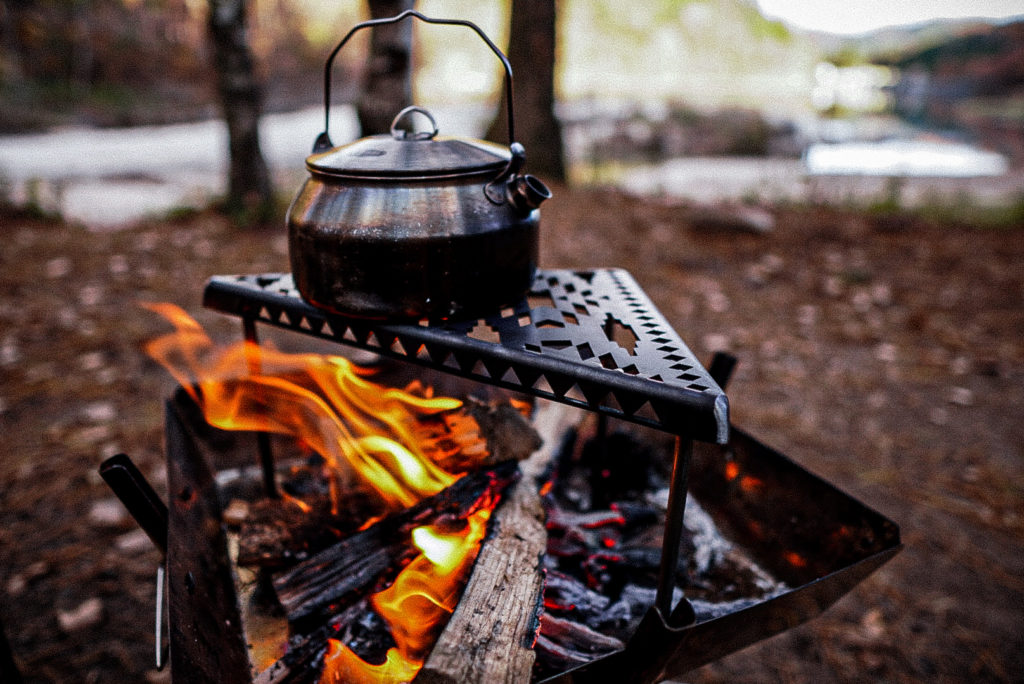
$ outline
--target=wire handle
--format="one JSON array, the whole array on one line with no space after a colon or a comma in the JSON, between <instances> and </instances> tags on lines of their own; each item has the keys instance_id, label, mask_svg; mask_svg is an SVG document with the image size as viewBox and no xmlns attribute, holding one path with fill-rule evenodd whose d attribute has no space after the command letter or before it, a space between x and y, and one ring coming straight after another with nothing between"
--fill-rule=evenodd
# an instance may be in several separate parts
<instances>
[{"instance_id":1,"label":"wire handle","mask_svg":"<svg viewBox=\"0 0 1024 684\"><path fill-rule=\"evenodd\" d=\"M314 153L322 152L334 147L329 135L329 121L331 76L334 60L337 54L356 32L366 28L397 23L409 17L414 17L424 22L433 24L465 26L475 31L502 63L505 72L508 133L508 141L510 145L515 141L514 130L513 95L513 79L511 66L506 56L484 32L475 24L465 20L431 18L411 8L393 17L367 20L354 26L333 49L326 60L324 75L324 130L318 135L313 148Z\"/></svg>"}]
</instances>

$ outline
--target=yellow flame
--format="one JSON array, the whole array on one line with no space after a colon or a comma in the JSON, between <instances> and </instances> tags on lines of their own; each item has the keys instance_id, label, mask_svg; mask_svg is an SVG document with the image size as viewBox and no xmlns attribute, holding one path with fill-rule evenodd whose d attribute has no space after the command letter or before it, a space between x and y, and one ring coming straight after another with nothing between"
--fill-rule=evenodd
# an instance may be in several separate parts
<instances>
[{"instance_id":1,"label":"yellow flame","mask_svg":"<svg viewBox=\"0 0 1024 684\"><path fill-rule=\"evenodd\" d=\"M439 633L457 604L463 581L475 559L479 544L484 536L491 509L483 508L470 515L465 529L453 533L436 526L418 527L413 532L413 542L422 551L398 576L391 586L371 598L372 605L389 626L396 645L388 651L385 664L371 665L362 660L344 644L332 639L325 662L320 684L393 684L410 681L421 668Z\"/></svg>"},{"instance_id":2,"label":"yellow flame","mask_svg":"<svg viewBox=\"0 0 1024 684\"><path fill-rule=\"evenodd\" d=\"M435 465L415 437L415 418L458 408L462 403L454 398L419 396L411 392L380 386L360 376L360 370L344 357L309 354L289 354L247 343L218 348L192 318L173 304L151 304L146 307L168 319L177 331L146 343L147 353L165 366L202 408L207 422L222 429L271 432L292 435L323 456L332 470L351 469L393 509L408 506L451 485L457 478Z\"/></svg>"},{"instance_id":3,"label":"yellow flame","mask_svg":"<svg viewBox=\"0 0 1024 684\"><path fill-rule=\"evenodd\" d=\"M271 432L291 435L323 456L329 468L354 472L392 508L407 507L451 484L458 478L437 466L429 454L444 455L443 436L426 429L417 419L461 407L457 399L432 396L431 390L414 383L404 390L382 387L361 376L366 373L343 357L285 353L247 343L219 348L187 313L172 304L153 304L146 307L171 321L177 331L148 342L145 350L168 369L202 409L207 422L222 429ZM343 644L331 639L321 680L325 684L393 684L413 680L455 606L484 534L491 510L487 505L467 517L464 528L452 532L450 526L424 526L413 529L413 542L421 552L400 572L391 586L370 598L375 609L389 627L396 644L381 665L369 665ZM467 418L455 433L459 448L486 456L475 422ZM301 507L307 504L290 496L287 501Z\"/></svg>"},{"instance_id":4,"label":"yellow flame","mask_svg":"<svg viewBox=\"0 0 1024 684\"><path fill-rule=\"evenodd\" d=\"M446 572L450 572L460 561L461 538L455 535L439 534L434 528L427 526L415 528L412 532L413 543L433 565Z\"/></svg>"}]
</instances>

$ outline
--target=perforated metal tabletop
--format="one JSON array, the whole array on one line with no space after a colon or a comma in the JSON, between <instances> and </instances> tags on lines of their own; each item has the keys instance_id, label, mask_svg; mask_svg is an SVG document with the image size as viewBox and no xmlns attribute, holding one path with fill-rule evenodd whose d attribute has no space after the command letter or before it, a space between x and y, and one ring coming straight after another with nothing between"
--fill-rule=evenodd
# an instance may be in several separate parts
<instances>
[{"instance_id":1,"label":"perforated metal tabletop","mask_svg":"<svg viewBox=\"0 0 1024 684\"><path fill-rule=\"evenodd\" d=\"M529 295L516 304L479 319L401 323L338 316L307 304L296 290L290 274L216 276L208 282L203 305L220 312L373 351L486 383L567 404L707 442L726 443L729 429L728 400L721 389L627 271L621 269L539 270Z\"/></svg>"}]
</instances>

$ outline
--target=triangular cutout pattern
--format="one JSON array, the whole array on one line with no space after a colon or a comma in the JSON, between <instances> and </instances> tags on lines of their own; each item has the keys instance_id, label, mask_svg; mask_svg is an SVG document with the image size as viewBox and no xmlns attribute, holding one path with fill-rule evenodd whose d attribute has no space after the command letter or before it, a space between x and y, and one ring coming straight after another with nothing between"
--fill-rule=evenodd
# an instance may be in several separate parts
<instances>
[{"instance_id":1,"label":"triangular cutout pattern","mask_svg":"<svg viewBox=\"0 0 1024 684\"><path fill-rule=\"evenodd\" d=\"M539 392L551 395L555 394L555 393L547 379L544 375L540 375L536 381L532 385L533 389Z\"/></svg>"},{"instance_id":2,"label":"triangular cutout pattern","mask_svg":"<svg viewBox=\"0 0 1024 684\"><path fill-rule=\"evenodd\" d=\"M486 359L482 362L486 368L488 377L497 379L502 377L510 367L508 363L500 360L490 359Z\"/></svg>"},{"instance_id":3,"label":"triangular cutout pattern","mask_svg":"<svg viewBox=\"0 0 1024 684\"><path fill-rule=\"evenodd\" d=\"M578 382L577 384L589 405L596 407L600 406L604 398L608 393L608 389L592 383Z\"/></svg>"},{"instance_id":4,"label":"triangular cutout pattern","mask_svg":"<svg viewBox=\"0 0 1024 684\"><path fill-rule=\"evenodd\" d=\"M406 336L399 336L398 341L405 355L411 358L419 358L420 352L423 348L423 344L413 339Z\"/></svg>"},{"instance_id":5,"label":"triangular cutout pattern","mask_svg":"<svg viewBox=\"0 0 1024 684\"><path fill-rule=\"evenodd\" d=\"M659 419L650 402L651 401L645 401L641 406L636 409L633 414L634 417L644 419L650 421L655 421Z\"/></svg>"},{"instance_id":6,"label":"triangular cutout pattern","mask_svg":"<svg viewBox=\"0 0 1024 684\"><path fill-rule=\"evenodd\" d=\"M540 371L527 367L520 366L514 369L520 381L521 386L525 388L530 388L534 387L537 380L541 375Z\"/></svg>"},{"instance_id":7,"label":"triangular cutout pattern","mask_svg":"<svg viewBox=\"0 0 1024 684\"><path fill-rule=\"evenodd\" d=\"M549 373L547 376L549 382L552 387L555 394L560 397L564 396L574 384L574 378L556 373Z\"/></svg>"},{"instance_id":8,"label":"triangular cutout pattern","mask_svg":"<svg viewBox=\"0 0 1024 684\"><path fill-rule=\"evenodd\" d=\"M454 354L456 360L459 368L464 372L471 373L476 362L475 354L456 351Z\"/></svg>"},{"instance_id":9,"label":"triangular cutout pattern","mask_svg":"<svg viewBox=\"0 0 1024 684\"><path fill-rule=\"evenodd\" d=\"M518 386L522 386L523 384L520 380L515 371L516 370L511 367L510 366L500 378L502 382Z\"/></svg>"},{"instance_id":10,"label":"triangular cutout pattern","mask_svg":"<svg viewBox=\"0 0 1024 684\"><path fill-rule=\"evenodd\" d=\"M368 345L369 343L368 339L371 332L363 325L351 325L350 327L356 343L362 345Z\"/></svg>"},{"instance_id":11,"label":"triangular cutout pattern","mask_svg":"<svg viewBox=\"0 0 1024 684\"><path fill-rule=\"evenodd\" d=\"M425 346L426 352L431 360L438 365L449 365L445 362L451 357L449 350L440 346L435 346L428 343Z\"/></svg>"},{"instance_id":12,"label":"triangular cutout pattern","mask_svg":"<svg viewBox=\"0 0 1024 684\"><path fill-rule=\"evenodd\" d=\"M574 400L583 403L587 403L588 401L585 395L578 384L574 383L565 394L565 398Z\"/></svg>"},{"instance_id":13,"label":"triangular cutout pattern","mask_svg":"<svg viewBox=\"0 0 1024 684\"><path fill-rule=\"evenodd\" d=\"M646 399L643 395L630 391L618 390L615 394L623 410L626 415L633 416L637 410L645 403Z\"/></svg>"},{"instance_id":14,"label":"triangular cutout pattern","mask_svg":"<svg viewBox=\"0 0 1024 684\"><path fill-rule=\"evenodd\" d=\"M650 404L659 421L664 425L678 425L682 419L679 408L671 403L658 401L652 401Z\"/></svg>"},{"instance_id":15,"label":"triangular cutout pattern","mask_svg":"<svg viewBox=\"0 0 1024 684\"><path fill-rule=\"evenodd\" d=\"M616 397L614 392L607 395L601 402L600 406L609 409L617 413L623 413L623 410Z\"/></svg>"}]
</instances>

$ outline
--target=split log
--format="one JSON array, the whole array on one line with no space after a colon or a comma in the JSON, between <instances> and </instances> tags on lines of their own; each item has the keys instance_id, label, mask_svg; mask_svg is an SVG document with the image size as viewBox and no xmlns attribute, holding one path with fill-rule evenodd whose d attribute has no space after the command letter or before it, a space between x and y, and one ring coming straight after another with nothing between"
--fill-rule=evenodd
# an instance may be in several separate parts
<instances>
[{"instance_id":1,"label":"split log","mask_svg":"<svg viewBox=\"0 0 1024 684\"><path fill-rule=\"evenodd\" d=\"M346 599L362 595L378 583L391 581L400 569L418 552L410 541L411 530L415 527L444 519L459 523L486 501L493 500L514 478L515 464L510 462L494 469L468 474L441 492L383 520L329 547L274 578L273 584L290 623L304 622L336 612Z\"/></svg>"},{"instance_id":2,"label":"split log","mask_svg":"<svg viewBox=\"0 0 1024 684\"><path fill-rule=\"evenodd\" d=\"M481 467L489 467L508 460L522 461L531 456L541 445L542 440L529 420L508 400L500 399L485 402L468 396L460 410L446 413L436 418L433 425L430 421L423 421L422 428L426 432L436 430L438 434L430 436L435 440L455 444L459 447L447 453L439 453L432 457L440 467L450 472L461 472Z\"/></svg>"},{"instance_id":3,"label":"split log","mask_svg":"<svg viewBox=\"0 0 1024 684\"><path fill-rule=\"evenodd\" d=\"M543 573L540 560L546 545L543 508L540 499L537 480L559 448L563 436L575 423L579 412L564 405L539 401L534 423L543 440L542 446L528 459L520 463L522 478L512 486L492 517L491 535L482 546L461 600L416 679L415 684L509 684L529 681L535 657L532 647L538 633L543 590Z\"/></svg>"}]
</instances>

